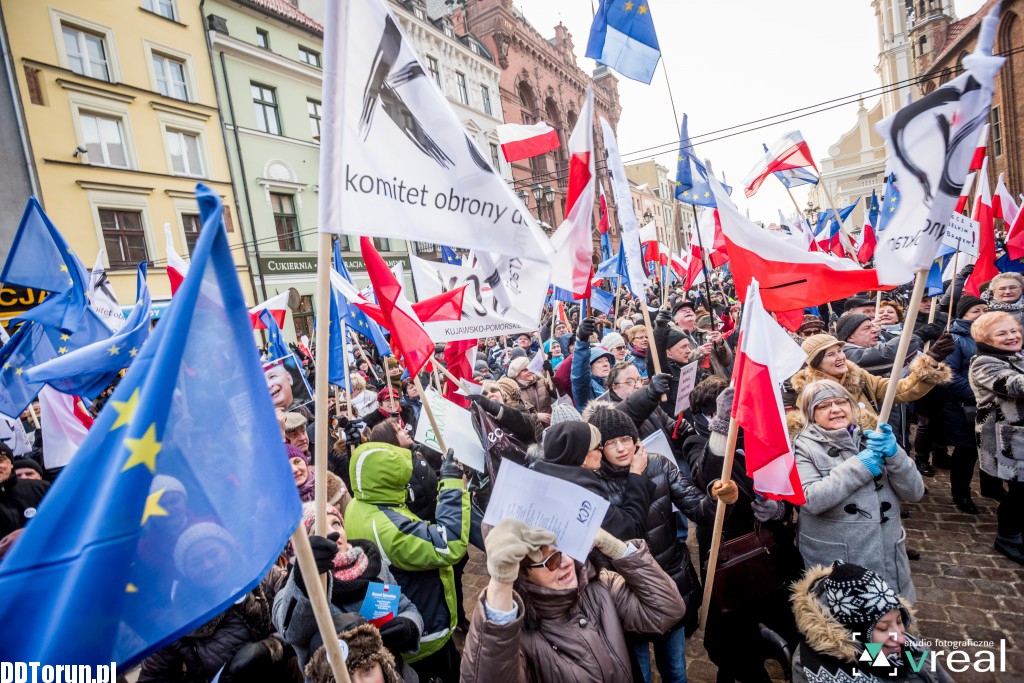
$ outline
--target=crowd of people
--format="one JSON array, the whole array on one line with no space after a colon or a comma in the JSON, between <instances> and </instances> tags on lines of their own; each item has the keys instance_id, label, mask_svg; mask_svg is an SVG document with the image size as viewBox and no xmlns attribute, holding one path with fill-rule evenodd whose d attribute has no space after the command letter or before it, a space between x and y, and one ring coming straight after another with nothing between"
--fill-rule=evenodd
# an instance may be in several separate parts
<instances>
[{"instance_id":1,"label":"crowd of people","mask_svg":"<svg viewBox=\"0 0 1024 683\"><path fill-rule=\"evenodd\" d=\"M921 500L937 468L949 468L953 505L966 514L979 515L971 484L979 464L980 495L999 500L994 548L1009 561L1024 565L1024 359L1024 277L1009 272L995 277L980 298L962 293L969 266L912 320L904 321L905 290L862 294L809 310L794 337L806 355L806 364L783 387L787 421L806 503L800 506L762 496L746 469L741 431L730 476L723 477L733 393L729 383L740 333L741 307L727 277L690 292L653 286L644 302L621 289L613 316L571 304L564 320L545 310L537 331L480 339L466 400L488 456L481 473L415 439L417 423L427 419L419 386L442 388L448 376L429 367L411 379L398 359L377 356L370 343L354 349L348 390L330 389L326 536L314 535L315 411L268 378L318 571L322 572L338 638L346 642L348 671L353 681L652 681L686 681L686 640L697 632L717 506L724 503L723 548L703 629L704 646L721 682L766 683L770 659L793 681L950 680L945 672L910 667L926 647L910 633L916 541L903 526L903 503ZM139 681L270 681L333 681L306 586L289 543L271 573L252 592L222 614L143 661ZM558 549L554 533L507 518L492 528L481 523L494 482L504 459L596 492L610 503L590 555L574 558ZM31 520L57 471L45 469L45 437L27 415L0 421L0 553L6 552ZM370 582L398 585L402 594L391 618L374 626L359 613ZM471 544L485 556L489 582L480 595L463 595L463 578ZM186 562L199 524L168 537L163 550ZM682 368L697 364L696 382L684 411L675 408ZM895 407L886 423L878 417L889 383L896 382ZM892 369L901 335L911 335L905 367ZM870 643L878 646L888 667L862 656ZM305 372L315 386L315 362L308 356ZM434 365L444 366L444 344L437 344ZM742 580L755 561L759 582Z\"/></svg>"}]
</instances>

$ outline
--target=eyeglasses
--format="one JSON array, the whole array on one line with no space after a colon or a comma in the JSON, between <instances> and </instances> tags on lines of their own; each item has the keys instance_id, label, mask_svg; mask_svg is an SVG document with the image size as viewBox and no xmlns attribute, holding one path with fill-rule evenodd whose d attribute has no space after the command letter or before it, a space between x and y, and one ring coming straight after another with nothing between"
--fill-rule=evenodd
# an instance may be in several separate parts
<instances>
[{"instance_id":1,"label":"eyeglasses","mask_svg":"<svg viewBox=\"0 0 1024 683\"><path fill-rule=\"evenodd\" d=\"M999 287L994 290L997 292L1006 292L1021 291L1021 287L1018 285L1006 285L1008 286Z\"/></svg>"},{"instance_id":2,"label":"eyeglasses","mask_svg":"<svg viewBox=\"0 0 1024 683\"><path fill-rule=\"evenodd\" d=\"M632 387L636 386L641 382L641 378L632 378L624 381L615 382L615 385L620 386L625 386Z\"/></svg>"},{"instance_id":3,"label":"eyeglasses","mask_svg":"<svg viewBox=\"0 0 1024 683\"><path fill-rule=\"evenodd\" d=\"M552 572L556 571L561 566L563 553L560 551L556 550L541 561L541 562L527 565L527 567L531 569L543 567Z\"/></svg>"},{"instance_id":4,"label":"eyeglasses","mask_svg":"<svg viewBox=\"0 0 1024 683\"><path fill-rule=\"evenodd\" d=\"M612 348L611 351L616 351L625 350L627 347L623 344Z\"/></svg>"},{"instance_id":5,"label":"eyeglasses","mask_svg":"<svg viewBox=\"0 0 1024 683\"><path fill-rule=\"evenodd\" d=\"M834 407L846 408L850 403L849 399L842 398L837 398L830 401L818 405L813 409L816 411L821 411L830 410Z\"/></svg>"},{"instance_id":6,"label":"eyeglasses","mask_svg":"<svg viewBox=\"0 0 1024 683\"><path fill-rule=\"evenodd\" d=\"M612 446L618 446L627 447L632 446L635 442L632 436L624 436L605 441L602 445L603 447Z\"/></svg>"}]
</instances>

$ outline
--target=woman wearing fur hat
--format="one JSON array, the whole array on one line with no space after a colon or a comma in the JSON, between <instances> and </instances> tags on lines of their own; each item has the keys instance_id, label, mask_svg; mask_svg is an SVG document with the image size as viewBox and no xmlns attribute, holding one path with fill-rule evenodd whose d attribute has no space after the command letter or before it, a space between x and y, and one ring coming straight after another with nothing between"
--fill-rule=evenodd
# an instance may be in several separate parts
<instances>
[{"instance_id":1,"label":"woman wearing fur hat","mask_svg":"<svg viewBox=\"0 0 1024 683\"><path fill-rule=\"evenodd\" d=\"M463 683L516 683L566 681L609 683L631 680L630 661L624 631L651 634L663 633L681 620L686 610L670 577L657 565L643 540L623 542L600 530L594 548L608 559L613 569L599 571L588 561L579 562L556 548L554 533L509 519L499 522L486 538L487 562L490 581L478 600L467 637L461 671Z\"/></svg>"},{"instance_id":2,"label":"woman wearing fur hat","mask_svg":"<svg viewBox=\"0 0 1024 683\"><path fill-rule=\"evenodd\" d=\"M985 313L974 322L971 333L977 343L978 354L971 363L969 377L977 402L976 431L982 470L1007 482L1008 492L1000 503L997 512L998 522L995 550L1019 564L1024 564L1024 429L1021 425L1024 414L1024 359L1021 355L1022 343L1022 327L1015 317L1004 311Z\"/></svg>"},{"instance_id":3,"label":"woman wearing fur hat","mask_svg":"<svg viewBox=\"0 0 1024 683\"><path fill-rule=\"evenodd\" d=\"M1024 276L1018 273L1010 272L997 274L990 282L987 290L980 297L988 304L991 311L1000 311L1007 312L1016 319L1018 323L1024 324Z\"/></svg>"},{"instance_id":4,"label":"woman wearing fur hat","mask_svg":"<svg viewBox=\"0 0 1024 683\"><path fill-rule=\"evenodd\" d=\"M836 559L859 563L879 573L910 601L917 599L905 546L906 533L900 521L900 501L917 502L924 494L924 483L913 461L898 445L889 425L884 423L876 429L862 430L863 419L858 420L858 408L848 390L837 382L825 379L809 383L800 395L798 409L804 425L793 441L796 463L806 502L801 508L798 523L798 545L806 566L828 563Z\"/></svg>"},{"instance_id":5,"label":"woman wearing fur hat","mask_svg":"<svg viewBox=\"0 0 1024 683\"><path fill-rule=\"evenodd\" d=\"M795 374L789 381L795 392L799 395L809 383L819 380L828 379L838 382L850 393L857 408L860 425L863 429L875 429L877 425L877 413L881 406L891 378L881 377L869 373L847 359L843 349L846 343L826 333L808 337L801 346L807 357L807 366ZM954 349L951 340L949 349L932 347L927 353L915 359L909 366L910 374L898 380L895 400L896 404L906 403L922 397L936 386L950 381L952 375L948 367L940 361ZM799 413L790 410L786 415L792 437L801 427Z\"/></svg>"},{"instance_id":6,"label":"woman wearing fur hat","mask_svg":"<svg viewBox=\"0 0 1024 683\"><path fill-rule=\"evenodd\" d=\"M333 613L358 614L370 582L396 585L395 579L374 543L366 540L348 540L342 514L332 506L327 507L327 538L313 535L315 508L311 502L303 505L303 520L317 565L318 573L327 576L327 596ZM294 563L289 567L287 579L273 602L273 624L285 641L295 648L301 667L305 667L314 649L310 644L318 630L313 611L301 573ZM386 647L399 658L402 652L416 653L424 624L419 612L408 596L402 592L395 617L380 626L380 633ZM286 551L294 559L290 543Z\"/></svg>"},{"instance_id":7,"label":"woman wearing fur hat","mask_svg":"<svg viewBox=\"0 0 1024 683\"><path fill-rule=\"evenodd\" d=\"M696 488L685 474L681 473L673 459L662 454L648 453L640 442L638 431L632 419L619 409L601 407L592 413L588 421L600 431L603 458L597 475L605 482L607 500L613 505L622 507L626 486L626 478L632 470L639 469L655 484L647 519L647 536L651 552L660 566L672 577L687 606L689 617L684 625L681 621L668 633L654 640L658 668L664 681L685 681L685 630L692 632L697 626L696 619L701 600L701 587L685 544L677 540L677 521L673 506L698 524L712 524L715 513L715 498L720 497L729 505L737 500L738 493L735 482L713 481L710 496ZM649 680L651 670L648 645L646 640L634 643L633 650L645 679ZM636 458L647 461L646 467L636 468Z\"/></svg>"},{"instance_id":8,"label":"woman wearing fur hat","mask_svg":"<svg viewBox=\"0 0 1024 683\"><path fill-rule=\"evenodd\" d=\"M908 603L877 573L855 564L836 561L829 566L813 566L793 588L791 601L797 625L804 638L793 660L793 683L872 683L884 681L899 681L905 683L952 683L952 678L940 667L932 668L932 658L924 645L907 631L913 621Z\"/></svg>"},{"instance_id":9,"label":"woman wearing fur hat","mask_svg":"<svg viewBox=\"0 0 1024 683\"><path fill-rule=\"evenodd\" d=\"M380 632L371 624L361 624L338 632L338 639L344 642L347 648L346 666L352 683L413 683L417 680L414 673L406 667L402 675L397 671L396 658L384 646ZM325 648L319 646L304 669L306 680L310 683L336 683Z\"/></svg>"}]
</instances>

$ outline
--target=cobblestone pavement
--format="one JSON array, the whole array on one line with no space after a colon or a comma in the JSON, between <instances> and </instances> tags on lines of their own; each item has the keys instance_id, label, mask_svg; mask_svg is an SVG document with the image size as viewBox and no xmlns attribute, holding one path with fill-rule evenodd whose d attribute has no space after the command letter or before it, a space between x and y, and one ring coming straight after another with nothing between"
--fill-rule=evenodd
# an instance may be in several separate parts
<instances>
[{"instance_id":1,"label":"cobblestone pavement","mask_svg":"<svg viewBox=\"0 0 1024 683\"><path fill-rule=\"evenodd\" d=\"M981 673L971 670L950 674L957 683L1024 683L1024 569L995 552L993 546L996 529L995 502L975 494L974 499L981 511L978 516L963 514L953 506L949 488L949 471L939 470L935 478L925 478L928 491L920 503L905 505L911 516L903 521L907 534L908 547L920 551L921 559L910 563L918 595L912 632L936 645L932 649L946 652L938 658L944 664L951 649L963 650L974 663L981 649L994 649L998 668L1000 641L1005 639L1005 672ZM716 668L708 659L703 647L702 635L699 631L687 644L688 678L694 683L715 682ZM464 576L466 611L471 614L478 595L486 586L488 579L483 554L471 547L471 559ZM963 646L968 641L992 641L993 647ZM784 680L777 665L768 663L774 680ZM958 668L960 660L954 658L953 666Z\"/></svg>"}]
</instances>

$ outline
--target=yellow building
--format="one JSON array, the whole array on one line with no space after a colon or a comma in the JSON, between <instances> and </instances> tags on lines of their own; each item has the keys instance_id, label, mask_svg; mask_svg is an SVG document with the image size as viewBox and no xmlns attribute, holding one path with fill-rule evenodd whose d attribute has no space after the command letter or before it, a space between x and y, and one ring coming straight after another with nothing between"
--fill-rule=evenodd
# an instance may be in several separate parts
<instances>
[{"instance_id":1,"label":"yellow building","mask_svg":"<svg viewBox=\"0 0 1024 683\"><path fill-rule=\"evenodd\" d=\"M197 181L208 185L223 198L229 238L245 294L251 301L253 292L232 186L199 3L185 0L0 0L11 62L24 114L24 132L29 144L45 210L87 267L91 268L101 247L105 250L105 264L120 302L125 305L135 301L135 268L142 259L150 262L149 280L155 302L170 299L169 283L164 273L167 256L164 225L169 223L176 250L187 259L200 231L194 191Z\"/></svg>"}]
</instances>

